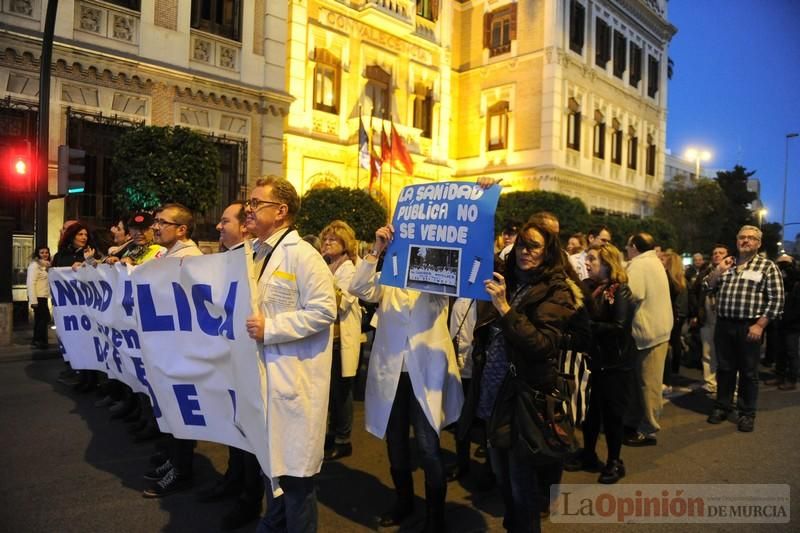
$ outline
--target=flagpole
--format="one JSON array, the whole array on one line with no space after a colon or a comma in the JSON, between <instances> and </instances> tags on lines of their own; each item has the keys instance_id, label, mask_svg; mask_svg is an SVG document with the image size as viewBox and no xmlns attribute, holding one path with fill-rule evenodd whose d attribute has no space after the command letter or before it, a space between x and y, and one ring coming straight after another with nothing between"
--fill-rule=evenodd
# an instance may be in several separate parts
<instances>
[{"instance_id":1,"label":"flagpole","mask_svg":"<svg viewBox=\"0 0 800 533\"><path fill-rule=\"evenodd\" d=\"M361 117L362 107L359 103L358 109L359 123L359 129L357 135L357 157L356 161L357 171L356 190L360 190L360 166L361 168L360 161L360 131Z\"/></svg>"}]
</instances>

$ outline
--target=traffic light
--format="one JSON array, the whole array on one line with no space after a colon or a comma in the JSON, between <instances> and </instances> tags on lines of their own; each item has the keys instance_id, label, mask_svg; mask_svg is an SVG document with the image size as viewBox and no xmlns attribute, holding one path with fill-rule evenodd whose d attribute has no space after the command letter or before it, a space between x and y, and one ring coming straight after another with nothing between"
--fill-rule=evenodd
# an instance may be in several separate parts
<instances>
[{"instance_id":1,"label":"traffic light","mask_svg":"<svg viewBox=\"0 0 800 533\"><path fill-rule=\"evenodd\" d=\"M84 174L86 169L85 164L85 158L86 152L83 150L72 148L66 145L60 145L58 149L58 195L76 194L84 192L85 188Z\"/></svg>"},{"instance_id":2,"label":"traffic light","mask_svg":"<svg viewBox=\"0 0 800 533\"><path fill-rule=\"evenodd\" d=\"M3 145L2 155L3 179L7 188L16 191L25 192L29 192L33 190L33 176L34 164L31 156L29 144L26 142Z\"/></svg>"}]
</instances>

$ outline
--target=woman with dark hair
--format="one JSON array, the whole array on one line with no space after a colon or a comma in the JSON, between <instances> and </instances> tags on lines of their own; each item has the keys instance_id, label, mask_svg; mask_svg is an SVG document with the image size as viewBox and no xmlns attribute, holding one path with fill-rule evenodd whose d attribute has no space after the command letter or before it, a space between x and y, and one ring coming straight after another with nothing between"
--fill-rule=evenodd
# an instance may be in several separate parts
<instances>
[{"instance_id":1,"label":"woman with dark hair","mask_svg":"<svg viewBox=\"0 0 800 533\"><path fill-rule=\"evenodd\" d=\"M622 254L611 244L591 245L586 255L587 282L593 286L591 297L592 303L589 307L593 340L590 346L591 391L589 408L583 425L584 449L567 461L565 467L567 471L587 470L596 472L602 468L595 450L601 426L604 428L608 452L608 459L597 482L608 484L616 483L625 473L625 468L620 456L623 437L623 417L626 406L633 365L632 352L634 348L631 332L634 309L630 290L627 285L628 277L622 263Z\"/></svg>"},{"instance_id":2,"label":"woman with dark hair","mask_svg":"<svg viewBox=\"0 0 800 533\"><path fill-rule=\"evenodd\" d=\"M58 250L53 259L52 267L71 267L76 270L88 259L95 259L95 250L90 244L90 234L88 228L80 222L75 222L64 230L58 246ZM99 378L99 372L90 370L79 370L79 382L73 386L74 391L87 392L96 388Z\"/></svg>"},{"instance_id":3,"label":"woman with dark hair","mask_svg":"<svg viewBox=\"0 0 800 533\"><path fill-rule=\"evenodd\" d=\"M88 257L94 257L95 253L94 247L90 245L90 234L88 228L80 222L75 222L68 227L63 233L59 243L57 252L53 258L52 267L76 267L85 262Z\"/></svg>"},{"instance_id":4,"label":"woman with dark hair","mask_svg":"<svg viewBox=\"0 0 800 533\"><path fill-rule=\"evenodd\" d=\"M521 230L511 251L505 259L505 275L495 272L492 279L485 281L486 290L491 298L491 306L480 306L475 333L475 364L482 367L473 377L472 397L477 399L475 414L487 422L491 419L501 385L513 361L518 376L536 390L547 392L554 388L557 375L557 367L562 332L576 311L576 295L565 272L566 260L560 248L557 236L540 222L529 222ZM509 449L489 448L490 460L500 486L505 506L504 526L511 531L539 531L543 501L538 484L543 467L551 471L553 461L531 453L523 443L517 442Z\"/></svg>"},{"instance_id":5,"label":"woman with dark hair","mask_svg":"<svg viewBox=\"0 0 800 533\"><path fill-rule=\"evenodd\" d=\"M31 262L27 270L27 277L26 281L29 303L34 311L34 332L32 345L39 349L48 349L48 328L50 317L48 300L50 295L47 272L51 260L49 246L38 246L33 254Z\"/></svg>"}]
</instances>

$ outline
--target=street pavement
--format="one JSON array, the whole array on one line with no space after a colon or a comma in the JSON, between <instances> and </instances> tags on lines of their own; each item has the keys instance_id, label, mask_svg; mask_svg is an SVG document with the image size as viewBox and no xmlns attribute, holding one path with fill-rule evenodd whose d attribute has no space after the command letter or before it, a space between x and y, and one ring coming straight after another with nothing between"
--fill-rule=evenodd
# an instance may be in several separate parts
<instances>
[{"instance_id":1,"label":"street pavement","mask_svg":"<svg viewBox=\"0 0 800 533\"><path fill-rule=\"evenodd\" d=\"M106 409L92 406L97 397L93 393L77 394L56 381L65 364L49 353L49 358L9 357L7 349L0 349L0 427L3 433L0 467L0 532L214 532L230 502L197 504L192 490L155 501L140 496L147 483L142 477L154 448L152 443L134 444L123 422L110 420ZM697 390L698 371L683 369L683 391L672 395L666 405L657 447L622 449L628 474L623 483L789 483L793 497L800 486L800 449L797 429L800 425L800 392L783 392L762 385L755 433L738 433L734 424L708 425L705 420L711 401ZM355 402L354 456L324 466L318 477L320 532L350 532L375 531L378 515L391 504L392 494L385 444L363 430L363 401ZM496 491L478 492L474 475L449 485L447 519L451 532L502 531L502 505ZM719 524L715 525L657 524L627 524L626 532L649 531L663 532L800 531L795 518L788 524ZM213 443L199 443L195 463L196 488L213 482L226 467L227 448ZM424 485L422 471L415 471L416 515L402 528L387 531L418 531L424 519ZM544 532L619 531L620 525L543 523ZM565 483L594 483L597 474L565 473ZM442 438L447 461L455 460L453 436L446 432ZM800 517L800 498L791 501L791 517ZM473 474L480 470L480 459L473 459ZM254 531L254 523L239 531Z\"/></svg>"}]
</instances>

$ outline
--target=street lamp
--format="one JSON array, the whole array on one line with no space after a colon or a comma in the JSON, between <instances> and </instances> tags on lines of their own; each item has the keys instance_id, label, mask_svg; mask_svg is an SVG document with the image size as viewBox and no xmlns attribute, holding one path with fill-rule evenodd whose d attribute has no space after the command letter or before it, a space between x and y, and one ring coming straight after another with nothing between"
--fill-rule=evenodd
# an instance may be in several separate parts
<instances>
[{"instance_id":1,"label":"street lamp","mask_svg":"<svg viewBox=\"0 0 800 533\"><path fill-rule=\"evenodd\" d=\"M694 148L688 148L685 153L685 158L686 160L695 162L695 179L699 181L700 175L700 165L701 161L707 161L711 159L711 153L706 150Z\"/></svg>"},{"instance_id":2,"label":"street lamp","mask_svg":"<svg viewBox=\"0 0 800 533\"><path fill-rule=\"evenodd\" d=\"M768 212L767 209L762 207L763 208L758 209L757 213L759 222L759 228L761 228L763 224L763 220L765 216L766 216Z\"/></svg>"},{"instance_id":3,"label":"street lamp","mask_svg":"<svg viewBox=\"0 0 800 533\"><path fill-rule=\"evenodd\" d=\"M785 167L784 180L783 203L781 223L781 247L782 249L785 238L785 232L784 230L786 210L786 199L787 193L788 171L789 145L789 140L792 138L798 137L799 133L788 133L785 137Z\"/></svg>"}]
</instances>

